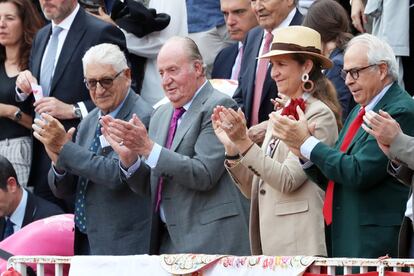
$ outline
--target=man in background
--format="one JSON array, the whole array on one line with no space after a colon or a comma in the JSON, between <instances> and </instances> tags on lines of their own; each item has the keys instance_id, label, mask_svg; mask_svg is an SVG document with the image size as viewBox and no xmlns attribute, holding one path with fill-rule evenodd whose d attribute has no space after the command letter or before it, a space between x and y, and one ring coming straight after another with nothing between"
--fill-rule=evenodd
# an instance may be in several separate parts
<instances>
[{"instance_id":1,"label":"man in background","mask_svg":"<svg viewBox=\"0 0 414 276\"><path fill-rule=\"evenodd\" d=\"M216 57L213 65L212 78L237 80L240 73L243 51L243 45L247 32L258 24L250 3L250 0L221 0L220 2L222 14L223 13L227 29L231 39L237 42L221 50Z\"/></svg>"}]
</instances>

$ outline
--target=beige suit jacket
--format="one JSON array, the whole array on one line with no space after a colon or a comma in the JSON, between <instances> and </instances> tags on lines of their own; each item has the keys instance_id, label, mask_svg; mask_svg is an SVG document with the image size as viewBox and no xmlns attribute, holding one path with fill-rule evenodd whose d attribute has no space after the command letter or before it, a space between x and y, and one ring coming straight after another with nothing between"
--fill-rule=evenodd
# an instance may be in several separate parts
<instances>
[{"instance_id":1,"label":"beige suit jacket","mask_svg":"<svg viewBox=\"0 0 414 276\"><path fill-rule=\"evenodd\" d=\"M255 145L248 151L238 164L231 167L226 166L236 184L244 195L251 200L250 227L250 241L252 254L279 255L326 255L324 224L322 212L324 193L318 186L309 180L304 172L297 156L292 153L284 143L278 140L272 152L268 156L266 152L271 138L272 131L269 125L262 148ZM333 145L337 138L338 131L334 114L325 104L311 96L307 101L305 113L309 123L316 122L315 136L326 144Z\"/></svg>"}]
</instances>

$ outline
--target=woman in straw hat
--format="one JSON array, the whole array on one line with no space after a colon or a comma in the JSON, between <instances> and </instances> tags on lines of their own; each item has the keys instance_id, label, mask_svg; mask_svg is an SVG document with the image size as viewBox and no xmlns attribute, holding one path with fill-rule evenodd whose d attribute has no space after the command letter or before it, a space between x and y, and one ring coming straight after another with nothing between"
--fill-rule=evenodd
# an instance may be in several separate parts
<instances>
[{"instance_id":1,"label":"woman in straw hat","mask_svg":"<svg viewBox=\"0 0 414 276\"><path fill-rule=\"evenodd\" d=\"M322 213L324 194L322 190L307 177L297 156L282 142L272 137L272 128L278 126L269 121L265 139L261 148L250 140L246 133L247 129L244 115L240 109L236 111L219 106L215 108L212 118L216 134L225 147L226 153L225 165L235 183L246 197L251 199L250 228L251 253L270 255L326 255L324 224ZM272 66L271 76L277 84L278 90L287 100L286 104L276 112L297 118L296 106L303 110L308 121L316 124L314 135L328 144L332 144L337 140L338 127L341 123L340 116L340 109L333 86L320 71L332 65L331 61L321 54L321 41L319 33L309 28L300 26L292 26L275 30L271 50L265 55L258 58L270 59ZM279 105L284 103L278 100Z\"/></svg>"}]
</instances>

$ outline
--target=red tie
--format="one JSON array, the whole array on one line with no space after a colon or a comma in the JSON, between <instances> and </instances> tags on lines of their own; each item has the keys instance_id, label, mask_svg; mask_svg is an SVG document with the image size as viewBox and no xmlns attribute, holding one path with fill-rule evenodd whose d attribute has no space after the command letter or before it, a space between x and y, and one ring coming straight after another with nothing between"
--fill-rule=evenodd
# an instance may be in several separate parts
<instances>
[{"instance_id":1,"label":"red tie","mask_svg":"<svg viewBox=\"0 0 414 276\"><path fill-rule=\"evenodd\" d=\"M344 138L340 148L340 152L346 152L347 149L352 140L359 129L363 121L363 117L365 114L365 109L366 108L362 107L359 112L357 116L351 124ZM325 197L323 208L323 213L326 224L329 225L332 223L333 194L334 184L332 180L329 180L326 192Z\"/></svg>"},{"instance_id":2,"label":"red tie","mask_svg":"<svg viewBox=\"0 0 414 276\"><path fill-rule=\"evenodd\" d=\"M260 59L258 62L258 68L256 73L255 84L252 107L251 118L250 124L251 126L255 125L259 123L259 112L262 94L263 87L268 67L269 59ZM272 33L266 32L265 37L265 41L262 49L261 56L269 52L270 47L273 37Z\"/></svg>"},{"instance_id":3,"label":"red tie","mask_svg":"<svg viewBox=\"0 0 414 276\"><path fill-rule=\"evenodd\" d=\"M173 115L170 122L169 130L165 146L168 149L170 149L172 145L173 139L174 138L178 123L178 121L185 112L186 111L184 107L182 107L174 109ZM161 201L162 188L163 184L163 179L161 178L160 177L159 182L157 188L156 204L155 211L157 212L159 209Z\"/></svg>"}]
</instances>

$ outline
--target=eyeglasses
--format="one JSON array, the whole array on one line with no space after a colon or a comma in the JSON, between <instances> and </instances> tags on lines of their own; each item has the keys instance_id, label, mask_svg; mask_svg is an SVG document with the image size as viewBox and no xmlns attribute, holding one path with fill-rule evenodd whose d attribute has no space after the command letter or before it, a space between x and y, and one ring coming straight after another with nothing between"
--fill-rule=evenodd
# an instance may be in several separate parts
<instances>
[{"instance_id":1,"label":"eyeglasses","mask_svg":"<svg viewBox=\"0 0 414 276\"><path fill-rule=\"evenodd\" d=\"M109 77L101 79L95 80L97 79L90 79L84 78L84 82L87 88L92 91L96 90L98 82L100 85L100 86L106 90L111 88L113 84L113 81L125 70L122 70L116 74L113 78L109 78Z\"/></svg>"},{"instance_id":2,"label":"eyeglasses","mask_svg":"<svg viewBox=\"0 0 414 276\"><path fill-rule=\"evenodd\" d=\"M357 80L359 77L360 70L361 71L367 69L371 67L379 65L380 64L372 64L367 66L358 68L354 68L347 70L341 70L341 77L345 80L347 76L347 75L349 72L353 80Z\"/></svg>"}]
</instances>

